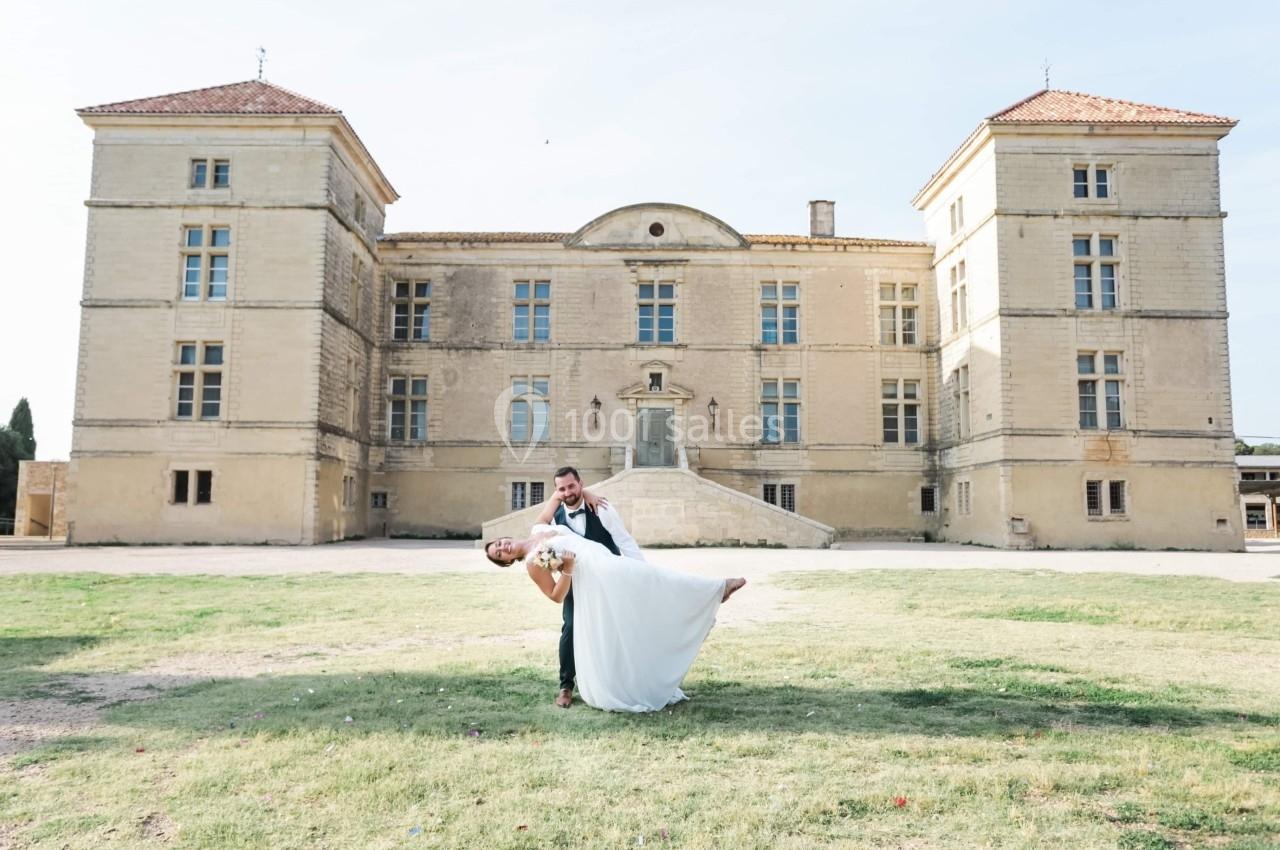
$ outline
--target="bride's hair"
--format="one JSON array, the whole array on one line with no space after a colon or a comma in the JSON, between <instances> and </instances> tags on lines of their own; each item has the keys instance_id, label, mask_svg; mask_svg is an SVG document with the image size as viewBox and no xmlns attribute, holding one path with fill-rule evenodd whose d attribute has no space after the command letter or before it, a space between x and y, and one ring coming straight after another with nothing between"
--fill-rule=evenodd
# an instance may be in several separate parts
<instances>
[{"instance_id":1,"label":"bride's hair","mask_svg":"<svg viewBox=\"0 0 1280 850\"><path fill-rule=\"evenodd\" d=\"M515 559L508 561L502 561L490 554L490 546L497 542L498 538L485 543L483 548L487 559L499 567L508 567L512 565Z\"/></svg>"}]
</instances>

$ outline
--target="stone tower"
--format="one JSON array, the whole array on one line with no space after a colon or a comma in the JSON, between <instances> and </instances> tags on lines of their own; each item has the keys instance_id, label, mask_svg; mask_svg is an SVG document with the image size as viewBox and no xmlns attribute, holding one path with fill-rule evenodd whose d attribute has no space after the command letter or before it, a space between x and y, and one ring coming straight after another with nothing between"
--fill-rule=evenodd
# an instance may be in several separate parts
<instances>
[{"instance_id":1,"label":"stone tower","mask_svg":"<svg viewBox=\"0 0 1280 850\"><path fill-rule=\"evenodd\" d=\"M76 543L125 540L313 543L364 532L363 490L368 461L369 377L374 361L373 339L376 242L395 192L341 112L263 81L248 82L86 108L77 113L95 132L75 410L70 538Z\"/></svg>"},{"instance_id":2,"label":"stone tower","mask_svg":"<svg viewBox=\"0 0 1280 850\"><path fill-rule=\"evenodd\" d=\"M1046 89L984 120L913 199L936 246L934 262L941 328L941 410L939 460L948 512L944 537L998 545L1081 546L1092 540L1143 547L1240 548L1241 532L1235 489L1217 142L1236 124L1231 119Z\"/></svg>"}]
</instances>

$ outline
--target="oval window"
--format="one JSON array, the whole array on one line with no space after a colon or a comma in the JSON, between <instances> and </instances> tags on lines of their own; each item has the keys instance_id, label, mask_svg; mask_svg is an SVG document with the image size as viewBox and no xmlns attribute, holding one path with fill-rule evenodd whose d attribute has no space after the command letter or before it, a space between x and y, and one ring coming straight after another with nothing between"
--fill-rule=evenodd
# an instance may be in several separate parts
<instances>
[{"instance_id":1,"label":"oval window","mask_svg":"<svg viewBox=\"0 0 1280 850\"><path fill-rule=\"evenodd\" d=\"M654 222L649 227L649 232L652 237L660 237L664 234L665 230L664 226L659 222Z\"/></svg>"}]
</instances>

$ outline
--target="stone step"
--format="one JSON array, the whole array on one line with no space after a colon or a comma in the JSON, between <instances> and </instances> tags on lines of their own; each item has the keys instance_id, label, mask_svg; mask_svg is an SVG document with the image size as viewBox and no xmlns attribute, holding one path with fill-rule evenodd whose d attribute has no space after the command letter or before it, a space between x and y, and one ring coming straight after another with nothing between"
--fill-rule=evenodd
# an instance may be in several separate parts
<instances>
[{"instance_id":1,"label":"stone step","mask_svg":"<svg viewBox=\"0 0 1280 850\"><path fill-rule=\"evenodd\" d=\"M800 548L825 548L831 544L835 529L811 519L785 510L681 468L631 468L598 483L587 483L592 491L607 498L621 516L640 546L780 546ZM483 541L502 536L525 536L541 510L540 504L490 520L483 525Z\"/></svg>"}]
</instances>

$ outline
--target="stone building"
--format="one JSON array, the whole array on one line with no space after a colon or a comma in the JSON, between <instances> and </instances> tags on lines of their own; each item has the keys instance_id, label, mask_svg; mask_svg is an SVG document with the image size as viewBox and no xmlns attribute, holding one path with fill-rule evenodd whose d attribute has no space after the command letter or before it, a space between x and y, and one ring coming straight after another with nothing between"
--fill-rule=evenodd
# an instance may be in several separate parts
<instances>
[{"instance_id":1,"label":"stone building","mask_svg":"<svg viewBox=\"0 0 1280 850\"><path fill-rule=\"evenodd\" d=\"M261 81L80 109L95 134L71 479L73 540L315 542L360 535L464 535L519 526L550 490L552 469L570 463L616 498L644 543L677 526L676 542L737 540L820 546L834 536L932 537L997 545L1241 547L1242 534L1233 463L1217 142L1234 126L1230 119L1049 90L985 119L916 196L928 242L836 236L833 202L811 201L807 235L747 235L706 212L670 203L641 203L602 214L572 233L383 232L384 209L397 195L341 112Z\"/></svg>"},{"instance_id":2,"label":"stone building","mask_svg":"<svg viewBox=\"0 0 1280 850\"><path fill-rule=\"evenodd\" d=\"M1240 506L1246 538L1280 538L1280 456L1254 455L1240 455L1235 458L1239 470Z\"/></svg>"},{"instance_id":3,"label":"stone building","mask_svg":"<svg viewBox=\"0 0 1280 850\"><path fill-rule=\"evenodd\" d=\"M19 536L65 538L67 533L68 467L67 462L23 460L19 462L15 519L13 534Z\"/></svg>"}]
</instances>

